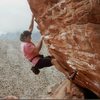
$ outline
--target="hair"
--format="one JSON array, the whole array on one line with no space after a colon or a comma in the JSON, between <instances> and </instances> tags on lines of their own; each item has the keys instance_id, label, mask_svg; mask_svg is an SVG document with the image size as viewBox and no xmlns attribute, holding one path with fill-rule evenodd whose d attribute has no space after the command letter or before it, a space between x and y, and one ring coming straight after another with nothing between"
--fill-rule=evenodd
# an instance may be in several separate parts
<instances>
[{"instance_id":1,"label":"hair","mask_svg":"<svg viewBox=\"0 0 100 100\"><path fill-rule=\"evenodd\" d=\"M26 37L30 36L32 33L27 30L25 31L22 33L21 33L20 37L20 41L24 42Z\"/></svg>"}]
</instances>

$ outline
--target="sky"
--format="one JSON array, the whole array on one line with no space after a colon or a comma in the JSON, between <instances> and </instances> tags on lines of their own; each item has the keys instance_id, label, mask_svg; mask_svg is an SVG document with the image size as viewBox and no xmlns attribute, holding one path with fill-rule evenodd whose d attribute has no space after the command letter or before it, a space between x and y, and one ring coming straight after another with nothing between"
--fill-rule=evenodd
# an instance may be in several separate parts
<instances>
[{"instance_id":1,"label":"sky","mask_svg":"<svg viewBox=\"0 0 100 100\"><path fill-rule=\"evenodd\" d=\"M11 33L22 32L24 30L28 29L28 28L30 24L32 14L28 4L27 0L0 0L0 35L2 34ZM37 24L35 23L34 31L37 31L37 27L36 29Z\"/></svg>"}]
</instances>

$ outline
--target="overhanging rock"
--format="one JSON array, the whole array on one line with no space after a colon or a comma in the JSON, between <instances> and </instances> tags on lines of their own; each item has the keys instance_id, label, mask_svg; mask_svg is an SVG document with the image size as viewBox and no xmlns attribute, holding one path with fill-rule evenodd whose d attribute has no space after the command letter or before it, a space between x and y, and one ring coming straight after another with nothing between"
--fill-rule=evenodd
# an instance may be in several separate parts
<instances>
[{"instance_id":1,"label":"overhanging rock","mask_svg":"<svg viewBox=\"0 0 100 100\"><path fill-rule=\"evenodd\" d=\"M100 97L100 0L28 0L31 10L34 14L36 19L37 24L38 22L38 27L41 33L45 35L45 42L47 45L50 53L56 60L55 67L57 64L66 69L69 74L73 69L77 69L79 71L78 72L73 82L81 86L90 90Z\"/></svg>"}]
</instances>

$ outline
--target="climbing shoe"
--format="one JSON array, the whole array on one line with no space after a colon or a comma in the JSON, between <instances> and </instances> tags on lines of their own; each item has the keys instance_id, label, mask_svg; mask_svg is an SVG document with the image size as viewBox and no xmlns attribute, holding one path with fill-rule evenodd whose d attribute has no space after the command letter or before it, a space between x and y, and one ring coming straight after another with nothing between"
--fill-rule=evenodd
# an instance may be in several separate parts
<instances>
[{"instance_id":1,"label":"climbing shoe","mask_svg":"<svg viewBox=\"0 0 100 100\"><path fill-rule=\"evenodd\" d=\"M34 67L31 68L31 69L34 74L38 75L40 72L40 70Z\"/></svg>"}]
</instances>

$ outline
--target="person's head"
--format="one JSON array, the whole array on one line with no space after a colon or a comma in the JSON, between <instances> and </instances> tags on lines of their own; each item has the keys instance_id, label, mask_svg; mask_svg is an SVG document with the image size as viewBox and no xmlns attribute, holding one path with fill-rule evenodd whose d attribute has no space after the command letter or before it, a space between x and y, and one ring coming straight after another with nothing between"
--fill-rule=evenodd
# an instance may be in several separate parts
<instances>
[{"instance_id":1,"label":"person's head","mask_svg":"<svg viewBox=\"0 0 100 100\"><path fill-rule=\"evenodd\" d=\"M25 42L30 42L31 40L31 32L30 32L26 30L27 31L23 31L25 32L21 33L20 37L20 41Z\"/></svg>"}]
</instances>

